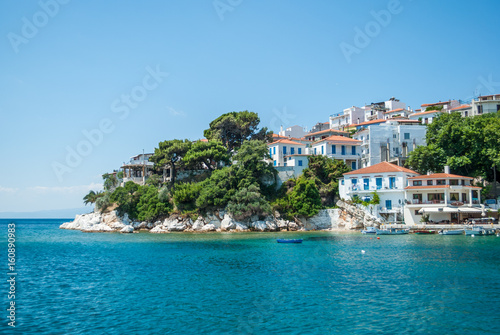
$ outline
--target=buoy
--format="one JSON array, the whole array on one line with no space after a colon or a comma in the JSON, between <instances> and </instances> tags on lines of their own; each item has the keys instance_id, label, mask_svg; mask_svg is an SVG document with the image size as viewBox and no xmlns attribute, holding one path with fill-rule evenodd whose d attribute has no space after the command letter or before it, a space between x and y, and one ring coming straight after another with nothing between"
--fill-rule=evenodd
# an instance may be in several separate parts
<instances>
[{"instance_id":1,"label":"buoy","mask_svg":"<svg viewBox=\"0 0 500 335\"><path fill-rule=\"evenodd\" d=\"M474 233L473 235L472 233L471 237L475 237Z\"/></svg>"},{"instance_id":2,"label":"buoy","mask_svg":"<svg viewBox=\"0 0 500 335\"><path fill-rule=\"evenodd\" d=\"M361 253L364 254L365 254L365 250L361 250Z\"/></svg>"},{"instance_id":3,"label":"buoy","mask_svg":"<svg viewBox=\"0 0 500 335\"><path fill-rule=\"evenodd\" d=\"M370 239L372 239L371 237ZM498 234L497 235L498 237Z\"/></svg>"},{"instance_id":4,"label":"buoy","mask_svg":"<svg viewBox=\"0 0 500 335\"><path fill-rule=\"evenodd\" d=\"M377 239L380 239L380 237L377 237Z\"/></svg>"}]
</instances>

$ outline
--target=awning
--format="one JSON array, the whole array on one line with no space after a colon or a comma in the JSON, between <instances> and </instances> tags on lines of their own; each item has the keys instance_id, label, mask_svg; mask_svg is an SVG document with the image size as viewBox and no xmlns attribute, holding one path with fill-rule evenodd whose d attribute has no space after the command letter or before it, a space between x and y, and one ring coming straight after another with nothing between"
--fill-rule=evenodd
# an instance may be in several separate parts
<instances>
[{"instance_id":1,"label":"awning","mask_svg":"<svg viewBox=\"0 0 500 335\"><path fill-rule=\"evenodd\" d=\"M423 207L417 212L422 213L474 213L483 213L482 209L478 208L462 207L458 208L454 207Z\"/></svg>"}]
</instances>

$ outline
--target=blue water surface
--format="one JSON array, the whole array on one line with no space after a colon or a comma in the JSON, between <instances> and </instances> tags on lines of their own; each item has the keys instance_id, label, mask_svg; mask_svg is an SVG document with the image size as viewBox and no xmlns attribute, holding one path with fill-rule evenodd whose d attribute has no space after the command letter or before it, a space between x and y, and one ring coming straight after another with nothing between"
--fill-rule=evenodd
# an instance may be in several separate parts
<instances>
[{"instance_id":1,"label":"blue water surface","mask_svg":"<svg viewBox=\"0 0 500 335\"><path fill-rule=\"evenodd\" d=\"M57 229L65 220L17 220L0 220L2 272L0 287L3 314L0 319L0 333L5 334L375 334L500 334L500 238L495 236L476 237L431 235L367 236L355 233L312 232L276 233L187 233L153 234L86 233ZM7 225L10 221L16 223L16 328L8 327ZM302 244L277 244L278 237L305 239Z\"/></svg>"}]
</instances>

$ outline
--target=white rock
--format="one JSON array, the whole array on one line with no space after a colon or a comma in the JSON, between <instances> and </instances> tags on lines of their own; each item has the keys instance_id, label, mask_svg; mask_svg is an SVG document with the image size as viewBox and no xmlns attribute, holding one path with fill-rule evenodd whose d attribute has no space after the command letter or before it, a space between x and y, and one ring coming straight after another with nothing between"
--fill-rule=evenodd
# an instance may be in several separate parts
<instances>
[{"instance_id":1,"label":"white rock","mask_svg":"<svg viewBox=\"0 0 500 335\"><path fill-rule=\"evenodd\" d=\"M202 217L200 217L202 216L198 217L196 221L194 222L192 226L192 230L197 231L202 229L205 224L205 223Z\"/></svg>"},{"instance_id":2,"label":"white rock","mask_svg":"<svg viewBox=\"0 0 500 335\"><path fill-rule=\"evenodd\" d=\"M134 231L134 227L131 226L131 225L127 225L123 227L120 231L122 233L133 233Z\"/></svg>"},{"instance_id":3,"label":"white rock","mask_svg":"<svg viewBox=\"0 0 500 335\"><path fill-rule=\"evenodd\" d=\"M268 229L268 228L265 221L254 221L250 223L250 227L258 231L264 231Z\"/></svg>"},{"instance_id":4,"label":"white rock","mask_svg":"<svg viewBox=\"0 0 500 335\"><path fill-rule=\"evenodd\" d=\"M199 230L202 231L215 231L217 229L215 225L210 223L205 225Z\"/></svg>"},{"instance_id":5,"label":"white rock","mask_svg":"<svg viewBox=\"0 0 500 335\"><path fill-rule=\"evenodd\" d=\"M236 222L227 214L226 214L223 219L221 223L220 228L223 230L228 230L235 229L236 227Z\"/></svg>"},{"instance_id":6,"label":"white rock","mask_svg":"<svg viewBox=\"0 0 500 335\"><path fill-rule=\"evenodd\" d=\"M151 228L150 233L169 233L169 230L165 227L161 225L159 225L155 226L152 230Z\"/></svg>"}]
</instances>

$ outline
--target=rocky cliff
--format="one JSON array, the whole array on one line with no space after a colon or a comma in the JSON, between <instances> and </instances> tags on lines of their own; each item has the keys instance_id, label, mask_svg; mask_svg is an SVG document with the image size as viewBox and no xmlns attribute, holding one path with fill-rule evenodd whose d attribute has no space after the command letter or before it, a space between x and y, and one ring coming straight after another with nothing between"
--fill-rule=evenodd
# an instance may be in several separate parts
<instances>
[{"instance_id":1,"label":"rocky cliff","mask_svg":"<svg viewBox=\"0 0 500 335\"><path fill-rule=\"evenodd\" d=\"M138 222L130 220L127 215L121 217L114 211L103 213L93 213L76 216L74 221L65 223L60 226L61 229L73 229L85 232L115 232L130 233L140 230L148 230L152 233L187 232L210 232L215 231L219 232L226 231L232 232L255 231L298 231L321 230L352 230L361 229L366 226L378 226L382 223L367 211L361 208L340 201L336 204L340 208L321 210L316 216L309 218L299 218L292 221L282 219L278 213L263 220L254 219L249 222L240 222L231 217L228 213L221 212L208 214L204 217L200 216L194 221L190 218L177 215L173 215L161 221L151 222Z\"/></svg>"}]
</instances>

